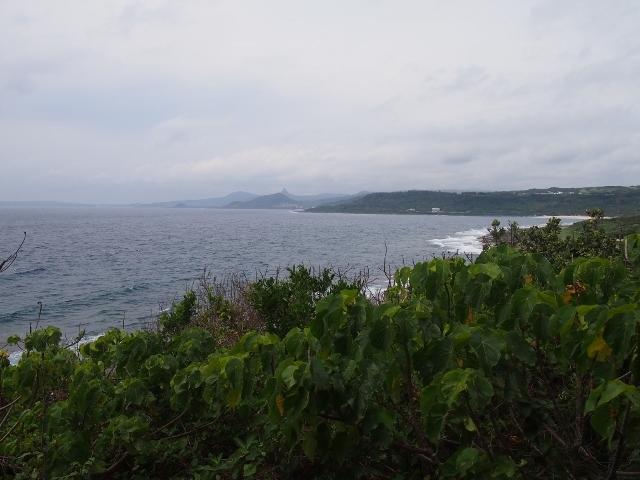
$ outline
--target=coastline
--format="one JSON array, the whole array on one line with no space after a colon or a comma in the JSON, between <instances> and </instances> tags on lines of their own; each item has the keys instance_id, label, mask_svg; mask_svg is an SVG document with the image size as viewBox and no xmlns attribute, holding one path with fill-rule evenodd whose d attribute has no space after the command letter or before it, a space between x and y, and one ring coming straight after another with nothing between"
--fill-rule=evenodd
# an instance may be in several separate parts
<instances>
[{"instance_id":1,"label":"coastline","mask_svg":"<svg viewBox=\"0 0 640 480\"><path fill-rule=\"evenodd\" d=\"M555 218L566 219L587 220L591 218L590 216L586 215L568 215L570 216L564 215L538 215L533 217L537 218L541 218L548 219Z\"/></svg>"}]
</instances>

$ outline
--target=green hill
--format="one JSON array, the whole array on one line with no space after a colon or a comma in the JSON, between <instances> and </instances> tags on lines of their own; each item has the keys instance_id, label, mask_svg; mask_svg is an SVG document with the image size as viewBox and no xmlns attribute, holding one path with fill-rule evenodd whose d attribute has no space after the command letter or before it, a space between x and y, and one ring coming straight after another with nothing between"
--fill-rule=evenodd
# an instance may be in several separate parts
<instances>
[{"instance_id":1,"label":"green hill","mask_svg":"<svg viewBox=\"0 0 640 480\"><path fill-rule=\"evenodd\" d=\"M373 193L352 201L331 206L324 206L308 209L307 212L329 212L383 214L430 214L495 215L531 216L536 215L583 215L587 209L601 208L609 215L613 216L637 214L640 210L640 186L625 187L615 186L602 187L533 189L520 191L486 192L468 192L456 193L437 191L410 191L379 193Z\"/></svg>"},{"instance_id":2,"label":"green hill","mask_svg":"<svg viewBox=\"0 0 640 480\"><path fill-rule=\"evenodd\" d=\"M285 209L300 208L302 203L294 200L281 193L277 193L275 194L260 196L248 201L239 201L233 202L223 207L229 209L274 209L281 208Z\"/></svg>"},{"instance_id":3,"label":"green hill","mask_svg":"<svg viewBox=\"0 0 640 480\"><path fill-rule=\"evenodd\" d=\"M608 218L601 220L599 224L605 231L608 236L621 237L637 233L640 233L640 215L630 215L632 216L627 216L612 218ZM581 231L583 222L577 222L563 229L563 236L569 236L577 233Z\"/></svg>"}]
</instances>

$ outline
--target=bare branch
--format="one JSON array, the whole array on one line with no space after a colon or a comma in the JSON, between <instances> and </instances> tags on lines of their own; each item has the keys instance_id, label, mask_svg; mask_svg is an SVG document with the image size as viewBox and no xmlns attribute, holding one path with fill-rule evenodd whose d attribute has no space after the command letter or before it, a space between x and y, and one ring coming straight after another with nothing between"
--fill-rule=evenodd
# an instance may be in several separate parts
<instances>
[{"instance_id":1,"label":"bare branch","mask_svg":"<svg viewBox=\"0 0 640 480\"><path fill-rule=\"evenodd\" d=\"M26 239L26 232L24 232L24 236L22 241L20 245L14 253L0 263L0 273L1 273L7 270L15 260L17 258L19 250L21 249Z\"/></svg>"},{"instance_id":2,"label":"bare branch","mask_svg":"<svg viewBox=\"0 0 640 480\"><path fill-rule=\"evenodd\" d=\"M616 470L620 462L621 457L625 442L626 438L626 431L629 418L631 403L628 399L625 410L623 419L619 433L618 443L610 469L609 475L607 476L607 480L611 480L615 478L618 473Z\"/></svg>"}]
</instances>

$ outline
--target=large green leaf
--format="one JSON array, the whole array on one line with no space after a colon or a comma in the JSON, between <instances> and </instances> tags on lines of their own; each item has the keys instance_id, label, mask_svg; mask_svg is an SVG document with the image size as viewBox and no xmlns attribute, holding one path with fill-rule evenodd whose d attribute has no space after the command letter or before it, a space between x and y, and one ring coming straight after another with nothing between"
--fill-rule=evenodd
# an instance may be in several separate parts
<instances>
[{"instance_id":1,"label":"large green leaf","mask_svg":"<svg viewBox=\"0 0 640 480\"><path fill-rule=\"evenodd\" d=\"M300 329L296 327L289 331L285 338L285 344L288 354L297 358L301 356L304 352L304 343L305 335Z\"/></svg>"},{"instance_id":2,"label":"large green leaf","mask_svg":"<svg viewBox=\"0 0 640 480\"><path fill-rule=\"evenodd\" d=\"M453 403L459 394L467 388L467 383L473 371L472 369L457 369L448 372L443 376L440 385L440 390L439 395L449 406Z\"/></svg>"},{"instance_id":3,"label":"large green leaf","mask_svg":"<svg viewBox=\"0 0 640 480\"><path fill-rule=\"evenodd\" d=\"M594 430L603 437L610 440L612 438L615 431L617 412L609 403L604 403L596 408L590 420L590 423Z\"/></svg>"},{"instance_id":4,"label":"large green leaf","mask_svg":"<svg viewBox=\"0 0 640 480\"><path fill-rule=\"evenodd\" d=\"M83 385L89 386L83 396L83 401L87 409L92 409L98 402L102 396L102 391L100 387L100 380L95 379Z\"/></svg>"},{"instance_id":5,"label":"large green leaf","mask_svg":"<svg viewBox=\"0 0 640 480\"><path fill-rule=\"evenodd\" d=\"M535 365L537 359L535 351L529 342L522 337L522 334L516 331L512 331L505 333L504 338L515 356L520 360L531 366Z\"/></svg>"},{"instance_id":6,"label":"large green leaf","mask_svg":"<svg viewBox=\"0 0 640 480\"><path fill-rule=\"evenodd\" d=\"M392 343L395 337L395 328L391 319L383 316L383 317L375 321L373 326L369 334L369 339L372 346L379 350L387 350Z\"/></svg>"},{"instance_id":7,"label":"large green leaf","mask_svg":"<svg viewBox=\"0 0 640 480\"><path fill-rule=\"evenodd\" d=\"M360 424L364 433L368 434L382 423L389 428L393 428L393 416L390 411L383 407L379 407L375 406L370 406Z\"/></svg>"},{"instance_id":8,"label":"large green leaf","mask_svg":"<svg viewBox=\"0 0 640 480\"><path fill-rule=\"evenodd\" d=\"M441 433L444 426L444 423L450 407L444 403L436 403L431 409L425 420L425 429L428 439L435 444L439 443Z\"/></svg>"},{"instance_id":9,"label":"large green leaf","mask_svg":"<svg viewBox=\"0 0 640 480\"><path fill-rule=\"evenodd\" d=\"M431 409L436 401L439 392L440 382L442 375L437 375L434 379L432 383L426 387L422 388L420 399L420 407L422 414L426 417L429 413Z\"/></svg>"},{"instance_id":10,"label":"large green leaf","mask_svg":"<svg viewBox=\"0 0 640 480\"><path fill-rule=\"evenodd\" d=\"M527 321L532 312L534 307L537 302L537 291L529 288L521 288L514 293L511 301L513 310L521 325Z\"/></svg>"},{"instance_id":11,"label":"large green leaf","mask_svg":"<svg viewBox=\"0 0 640 480\"><path fill-rule=\"evenodd\" d=\"M434 374L444 370L450 365L455 356L454 342L452 336L447 336L437 341L428 349L427 354L429 361L433 363L432 372Z\"/></svg>"},{"instance_id":12,"label":"large green leaf","mask_svg":"<svg viewBox=\"0 0 640 480\"><path fill-rule=\"evenodd\" d=\"M475 309L478 309L486 297L490 293L492 286L492 281L490 277L483 273L478 273L477 276L467 283L465 289L466 298L469 305Z\"/></svg>"},{"instance_id":13,"label":"large green leaf","mask_svg":"<svg viewBox=\"0 0 640 480\"><path fill-rule=\"evenodd\" d=\"M468 470L478 461L479 453L478 449L472 448L466 448L456 454L456 459L455 464L460 476L465 476Z\"/></svg>"},{"instance_id":14,"label":"large green leaf","mask_svg":"<svg viewBox=\"0 0 640 480\"><path fill-rule=\"evenodd\" d=\"M241 399L242 393L242 388L236 388L231 390L230 390L227 395L226 399L230 407L235 408Z\"/></svg>"},{"instance_id":15,"label":"large green leaf","mask_svg":"<svg viewBox=\"0 0 640 480\"><path fill-rule=\"evenodd\" d=\"M70 401L79 411L83 412L94 407L101 395L100 381L96 379L86 382L81 383L70 396ZM136 404L141 404L145 397L146 392L143 386L143 391L140 392L141 397ZM133 391L136 386L134 385L130 385L129 390ZM141 382L136 379L136 383L142 386ZM130 393L126 392L126 393L129 398ZM119 390L119 392L124 392L123 390Z\"/></svg>"},{"instance_id":16,"label":"large green leaf","mask_svg":"<svg viewBox=\"0 0 640 480\"><path fill-rule=\"evenodd\" d=\"M324 367L319 359L315 356L311 358L310 369L311 379L315 386L316 390L326 390L329 386L329 377Z\"/></svg>"},{"instance_id":17,"label":"large green leaf","mask_svg":"<svg viewBox=\"0 0 640 480\"><path fill-rule=\"evenodd\" d=\"M561 339L564 339L572 330L574 325L573 325L576 312L576 307L567 305L558 309L550 318L549 323L549 327L551 335L560 335Z\"/></svg>"},{"instance_id":18,"label":"large green leaf","mask_svg":"<svg viewBox=\"0 0 640 480\"><path fill-rule=\"evenodd\" d=\"M531 266L530 265L529 271L532 272L537 281L540 286L544 288L548 283L551 276L552 270L550 262L541 254L537 253L538 254L530 254L528 259Z\"/></svg>"},{"instance_id":19,"label":"large green leaf","mask_svg":"<svg viewBox=\"0 0 640 480\"><path fill-rule=\"evenodd\" d=\"M304 439L302 443L302 448L306 456L312 461L314 460L316 448L317 448L317 442L314 436L316 432L312 431L305 435Z\"/></svg>"},{"instance_id":20,"label":"large green leaf","mask_svg":"<svg viewBox=\"0 0 640 480\"><path fill-rule=\"evenodd\" d=\"M554 308L548 304L543 302L539 302L534 306L533 311L529 318L529 322L532 327L530 331L532 337L540 343L546 343L550 336L550 329L549 325L551 316L555 313Z\"/></svg>"},{"instance_id":21,"label":"large green leaf","mask_svg":"<svg viewBox=\"0 0 640 480\"><path fill-rule=\"evenodd\" d=\"M294 419L298 417L303 409L306 407L309 402L309 391L300 387L299 387L283 399L283 407L284 415L289 419Z\"/></svg>"},{"instance_id":22,"label":"large green leaf","mask_svg":"<svg viewBox=\"0 0 640 480\"><path fill-rule=\"evenodd\" d=\"M242 361L237 358L233 357L226 362L225 368L225 372L228 380L232 388L235 388L241 385L243 374L243 365Z\"/></svg>"},{"instance_id":23,"label":"large green leaf","mask_svg":"<svg viewBox=\"0 0 640 480\"><path fill-rule=\"evenodd\" d=\"M479 328L472 331L470 335L470 345L474 350L482 369L488 374L497 363L501 356L501 352L506 346L504 341L500 335L495 331L482 328Z\"/></svg>"},{"instance_id":24,"label":"large green leaf","mask_svg":"<svg viewBox=\"0 0 640 480\"><path fill-rule=\"evenodd\" d=\"M467 389L471 408L475 411L485 407L492 399L494 392L493 388L490 382L477 371L470 378L467 384Z\"/></svg>"},{"instance_id":25,"label":"large green leaf","mask_svg":"<svg viewBox=\"0 0 640 480\"><path fill-rule=\"evenodd\" d=\"M151 401L155 398L152 393L144 383L138 378L129 378L120 383L115 390L115 394L123 394L127 401L128 401L135 405L142 405L147 402Z\"/></svg>"},{"instance_id":26,"label":"large green leaf","mask_svg":"<svg viewBox=\"0 0 640 480\"><path fill-rule=\"evenodd\" d=\"M308 368L308 364L305 362L297 361L283 369L281 376L282 380L288 388L291 388L298 384L301 378L301 374L304 374L304 371Z\"/></svg>"},{"instance_id":27,"label":"large green leaf","mask_svg":"<svg viewBox=\"0 0 640 480\"><path fill-rule=\"evenodd\" d=\"M604 278L606 273L606 269L611 264L608 260L597 258L591 258L579 265L576 270L576 275L587 289L595 290L599 287Z\"/></svg>"},{"instance_id":28,"label":"large green leaf","mask_svg":"<svg viewBox=\"0 0 640 480\"><path fill-rule=\"evenodd\" d=\"M637 328L636 311L629 311L621 313L616 313L607 322L604 329L603 338L612 349L614 354L622 358L626 357L629 349L630 341Z\"/></svg>"},{"instance_id":29,"label":"large green leaf","mask_svg":"<svg viewBox=\"0 0 640 480\"><path fill-rule=\"evenodd\" d=\"M619 380L612 380L605 384L601 394L598 402L598 406L609 402L621 394L625 392L635 393L635 387L631 385L626 384Z\"/></svg>"},{"instance_id":30,"label":"large green leaf","mask_svg":"<svg viewBox=\"0 0 640 480\"><path fill-rule=\"evenodd\" d=\"M428 263L424 262L416 263L411 271L411 273L409 281L412 294L417 295L424 294L427 286L427 282L430 276L433 277L430 273ZM430 284L433 284L434 282L432 277ZM431 298L430 294L428 298Z\"/></svg>"},{"instance_id":31,"label":"large green leaf","mask_svg":"<svg viewBox=\"0 0 640 480\"><path fill-rule=\"evenodd\" d=\"M624 251L626 259L636 267L640 267L640 234L633 234L625 237L624 242Z\"/></svg>"},{"instance_id":32,"label":"large green leaf","mask_svg":"<svg viewBox=\"0 0 640 480\"><path fill-rule=\"evenodd\" d=\"M500 266L494 263L475 263L469 267L469 274L474 277L479 274L483 274L489 277L492 281L497 279L502 276L502 270Z\"/></svg>"},{"instance_id":33,"label":"large green leaf","mask_svg":"<svg viewBox=\"0 0 640 480\"><path fill-rule=\"evenodd\" d=\"M414 316L410 313L409 309L405 309L396 314L395 321L398 327L398 340L403 343L407 342L417 333L419 325L414 313Z\"/></svg>"}]
</instances>

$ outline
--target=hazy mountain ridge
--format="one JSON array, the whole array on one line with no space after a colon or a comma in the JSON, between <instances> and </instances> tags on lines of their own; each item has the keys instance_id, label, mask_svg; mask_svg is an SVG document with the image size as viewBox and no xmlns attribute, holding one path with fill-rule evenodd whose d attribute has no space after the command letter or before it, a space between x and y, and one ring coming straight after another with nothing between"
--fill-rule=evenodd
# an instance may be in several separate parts
<instances>
[{"instance_id":1,"label":"hazy mountain ridge","mask_svg":"<svg viewBox=\"0 0 640 480\"><path fill-rule=\"evenodd\" d=\"M522 216L545 215L583 215L586 209L601 208L610 216L637 214L640 209L640 186L603 186L598 187L534 189L492 192L482 191L440 191L418 190L387 192L361 192L351 195L326 193L313 195L292 195L285 188L279 193L261 195L240 191L221 197L195 200L179 200L165 202L103 205L50 201L30 201L16 202L0 201L0 207L127 207L265 209L303 209L310 212L329 212L383 214L450 214L473 215L515 215Z\"/></svg>"},{"instance_id":2,"label":"hazy mountain ridge","mask_svg":"<svg viewBox=\"0 0 640 480\"><path fill-rule=\"evenodd\" d=\"M296 201L286 195L279 193L260 196L248 201L236 201L224 206L223 208L232 209L264 209L287 208L292 209L305 207L304 202Z\"/></svg>"},{"instance_id":3,"label":"hazy mountain ridge","mask_svg":"<svg viewBox=\"0 0 640 480\"><path fill-rule=\"evenodd\" d=\"M370 192L361 192L355 195L328 193L309 195L292 195L284 188L279 194L261 195L242 191L238 191L222 197L216 197L204 199L176 200L160 202L120 204L94 204L48 201L0 201L0 207L125 207L148 208L256 208L309 208L320 205L349 200L364 195Z\"/></svg>"},{"instance_id":4,"label":"hazy mountain ridge","mask_svg":"<svg viewBox=\"0 0 640 480\"><path fill-rule=\"evenodd\" d=\"M309 201L341 199L352 195L346 194L341 194L327 193L312 195L295 195L288 192L286 188L279 192L293 200L306 202Z\"/></svg>"},{"instance_id":5,"label":"hazy mountain ridge","mask_svg":"<svg viewBox=\"0 0 640 480\"><path fill-rule=\"evenodd\" d=\"M332 194L322 194L305 196L303 195L292 195L284 188L283 191L275 194L260 196L248 201L239 201L233 202L223 207L231 209L306 209L324 205L347 201L354 199L366 194L368 192L362 192L354 195Z\"/></svg>"},{"instance_id":6,"label":"hazy mountain ridge","mask_svg":"<svg viewBox=\"0 0 640 480\"><path fill-rule=\"evenodd\" d=\"M98 205L77 203L69 202L44 201L0 201L0 207L31 207L36 208L45 207L94 207Z\"/></svg>"},{"instance_id":7,"label":"hazy mountain ridge","mask_svg":"<svg viewBox=\"0 0 640 480\"><path fill-rule=\"evenodd\" d=\"M232 202L241 201L249 201L257 197L259 195L242 191L237 191L222 197L215 197L206 199L190 200L182 200L163 202L158 202L147 204L135 204L135 206L154 207L175 207L181 204L186 207L201 208L211 208L222 207Z\"/></svg>"}]
</instances>

